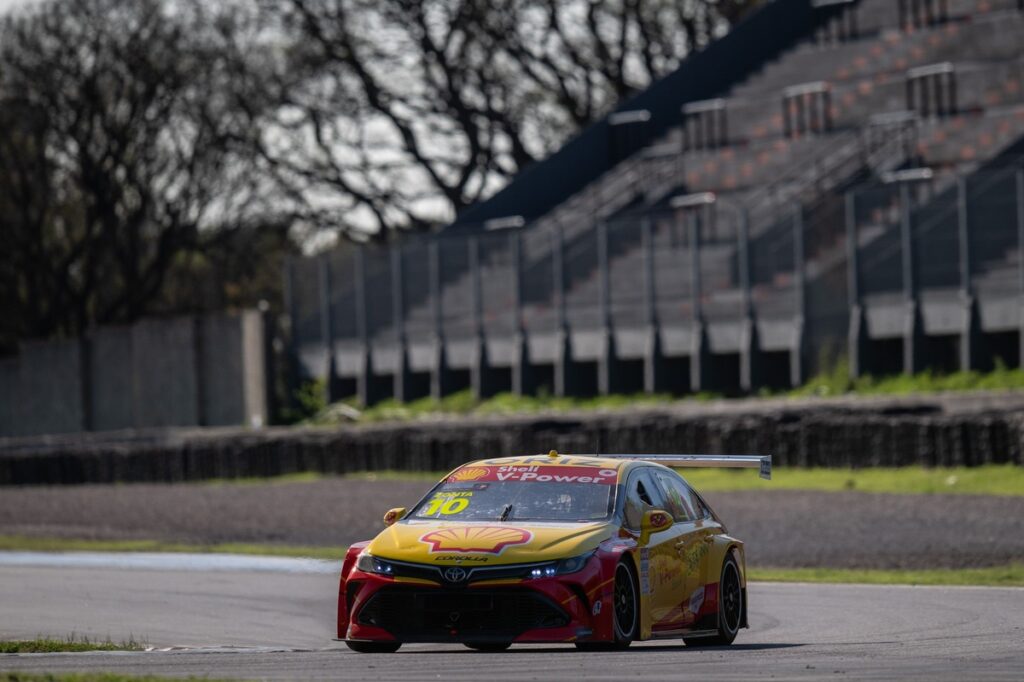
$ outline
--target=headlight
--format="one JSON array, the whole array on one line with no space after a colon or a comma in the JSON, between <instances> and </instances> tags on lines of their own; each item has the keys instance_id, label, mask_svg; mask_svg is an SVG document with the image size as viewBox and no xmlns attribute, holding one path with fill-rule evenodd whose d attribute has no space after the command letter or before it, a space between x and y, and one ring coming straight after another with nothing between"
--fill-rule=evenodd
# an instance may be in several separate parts
<instances>
[{"instance_id":1,"label":"headlight","mask_svg":"<svg viewBox=\"0 0 1024 682\"><path fill-rule=\"evenodd\" d=\"M578 556L558 561L548 565L533 568L530 573L530 578L545 578L574 573L580 571L595 552L592 551Z\"/></svg>"},{"instance_id":2,"label":"headlight","mask_svg":"<svg viewBox=\"0 0 1024 682\"><path fill-rule=\"evenodd\" d=\"M383 575L394 575L394 568L392 564L377 558L370 554L365 552L360 554L356 562L356 568L362 572L382 574Z\"/></svg>"}]
</instances>

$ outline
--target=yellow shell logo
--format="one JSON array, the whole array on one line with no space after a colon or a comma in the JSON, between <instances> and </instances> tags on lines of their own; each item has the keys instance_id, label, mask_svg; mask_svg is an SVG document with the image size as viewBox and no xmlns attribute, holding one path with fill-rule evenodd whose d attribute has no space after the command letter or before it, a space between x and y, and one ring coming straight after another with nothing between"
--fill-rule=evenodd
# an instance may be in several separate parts
<instances>
[{"instance_id":1,"label":"yellow shell logo","mask_svg":"<svg viewBox=\"0 0 1024 682\"><path fill-rule=\"evenodd\" d=\"M447 528L430 532L421 537L420 541L431 545L430 552L478 552L499 554L508 546L528 543L533 537L531 532L524 529L502 526L468 526Z\"/></svg>"},{"instance_id":2,"label":"yellow shell logo","mask_svg":"<svg viewBox=\"0 0 1024 682\"><path fill-rule=\"evenodd\" d=\"M467 468L461 469L452 474L448 480L449 482L468 481L477 480L486 476L489 474L489 469L478 467L473 468Z\"/></svg>"}]
</instances>

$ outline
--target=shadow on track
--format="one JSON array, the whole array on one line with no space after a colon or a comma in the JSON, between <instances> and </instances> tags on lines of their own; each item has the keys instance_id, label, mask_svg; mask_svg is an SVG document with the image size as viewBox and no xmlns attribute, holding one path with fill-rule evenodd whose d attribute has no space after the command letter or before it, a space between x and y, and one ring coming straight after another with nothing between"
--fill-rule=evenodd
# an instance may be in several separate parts
<instances>
[{"instance_id":1,"label":"shadow on track","mask_svg":"<svg viewBox=\"0 0 1024 682\"><path fill-rule=\"evenodd\" d=\"M557 652L595 654L616 654L628 651L645 651L652 655L659 653L676 653L684 651L762 651L802 647L806 644L796 643L766 643L734 644L725 647L717 646L698 646L679 644L666 645L655 642L636 643L627 650L599 651L591 651L583 652L573 647L555 649L547 648L513 648L498 652L489 652L472 650L458 645L457 649L447 648L454 645L440 644L443 648L431 650L407 650L398 652L394 655L406 654L429 655L460 653L470 655L508 655L549 654Z\"/></svg>"}]
</instances>

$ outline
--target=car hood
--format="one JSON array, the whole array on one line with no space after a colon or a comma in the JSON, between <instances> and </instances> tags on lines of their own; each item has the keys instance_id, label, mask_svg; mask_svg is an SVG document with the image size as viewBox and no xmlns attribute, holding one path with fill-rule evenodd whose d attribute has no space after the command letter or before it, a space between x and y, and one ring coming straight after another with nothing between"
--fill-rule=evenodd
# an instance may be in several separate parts
<instances>
[{"instance_id":1,"label":"car hood","mask_svg":"<svg viewBox=\"0 0 1024 682\"><path fill-rule=\"evenodd\" d=\"M608 522L571 523L465 522L441 522L430 520L406 520L395 524L381 532L368 546L367 551L382 558L437 565L502 565L552 560L572 557L595 549L600 543L613 535L614 525Z\"/></svg>"}]
</instances>

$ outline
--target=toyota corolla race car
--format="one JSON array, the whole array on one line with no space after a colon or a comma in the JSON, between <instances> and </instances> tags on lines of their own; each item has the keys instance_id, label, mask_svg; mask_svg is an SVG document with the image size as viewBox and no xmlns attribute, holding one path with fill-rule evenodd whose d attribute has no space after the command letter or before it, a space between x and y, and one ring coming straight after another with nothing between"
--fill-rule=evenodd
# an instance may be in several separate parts
<instances>
[{"instance_id":1,"label":"toyota corolla race car","mask_svg":"<svg viewBox=\"0 0 1024 682\"><path fill-rule=\"evenodd\" d=\"M770 456L630 455L576 456L552 454L483 460L463 465L446 476L412 509L394 508L385 515L386 528L374 540L351 545L343 563L338 600L337 637L357 652L394 652L405 642L462 643L473 649L498 651L520 642L571 642L581 648L622 648L637 640L681 637L686 644L725 645L732 643L740 628L748 627L744 548L703 500L670 466L757 467L764 478L771 478Z\"/></svg>"}]
</instances>

